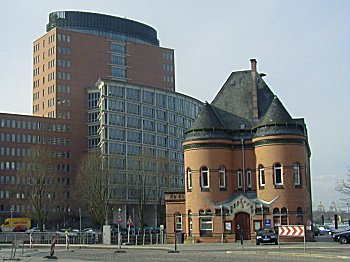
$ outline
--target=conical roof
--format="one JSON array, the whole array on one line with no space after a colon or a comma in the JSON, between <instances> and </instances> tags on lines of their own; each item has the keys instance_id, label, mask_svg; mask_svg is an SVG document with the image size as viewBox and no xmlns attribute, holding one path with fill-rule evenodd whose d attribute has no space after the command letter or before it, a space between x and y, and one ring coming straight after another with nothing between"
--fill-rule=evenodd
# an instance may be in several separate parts
<instances>
[{"instance_id":1,"label":"conical roof","mask_svg":"<svg viewBox=\"0 0 350 262\"><path fill-rule=\"evenodd\" d=\"M199 114L195 120L191 128L192 129L223 129L224 127L222 123L213 109L211 105L207 102L206 102L202 108Z\"/></svg>"},{"instance_id":2,"label":"conical roof","mask_svg":"<svg viewBox=\"0 0 350 262\"><path fill-rule=\"evenodd\" d=\"M275 123L286 123L294 121L279 99L278 99L276 95L273 99L273 100L266 113L259 122L259 126L263 125L267 125Z\"/></svg>"}]
</instances>

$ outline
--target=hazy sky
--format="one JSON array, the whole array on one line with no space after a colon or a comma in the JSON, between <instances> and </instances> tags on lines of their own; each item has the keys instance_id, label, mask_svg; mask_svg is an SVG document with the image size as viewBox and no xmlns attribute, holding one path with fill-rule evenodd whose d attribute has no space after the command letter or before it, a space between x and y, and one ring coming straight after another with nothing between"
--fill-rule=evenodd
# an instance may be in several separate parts
<instances>
[{"instance_id":1,"label":"hazy sky","mask_svg":"<svg viewBox=\"0 0 350 262\"><path fill-rule=\"evenodd\" d=\"M312 152L311 164L313 195L313 202L316 207L321 200L327 209L332 201L336 201L341 197L334 190L336 183L345 177L350 167L350 91L349 75L350 71L350 1L346 0L312 1L285 0L275 1L223 0L219 1L171 0L149 0L145 1L127 0L54 0L1 0L0 33L0 79L1 83L0 112L31 114L32 88L32 42L45 33L49 13L58 10L74 10L104 13L136 20L154 27L157 31L161 46L175 49L176 77L176 91L198 98L203 101L211 102L231 72L250 68L249 58L256 58L258 62L258 71L268 74L264 79L272 90L279 98L293 117L304 117L309 131L309 140Z\"/></svg>"}]
</instances>

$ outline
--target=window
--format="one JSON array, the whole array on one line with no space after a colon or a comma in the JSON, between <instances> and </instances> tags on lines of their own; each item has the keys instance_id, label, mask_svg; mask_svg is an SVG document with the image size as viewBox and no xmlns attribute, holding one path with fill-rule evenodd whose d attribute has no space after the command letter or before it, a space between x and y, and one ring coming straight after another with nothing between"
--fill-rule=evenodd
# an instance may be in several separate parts
<instances>
[{"instance_id":1,"label":"window","mask_svg":"<svg viewBox=\"0 0 350 262\"><path fill-rule=\"evenodd\" d=\"M281 164L277 163L274 166L274 182L275 186L282 186L283 184L283 174L282 176L283 166L282 168Z\"/></svg>"},{"instance_id":2,"label":"window","mask_svg":"<svg viewBox=\"0 0 350 262\"><path fill-rule=\"evenodd\" d=\"M187 188L189 192L192 188L192 175L191 170L189 167L187 170Z\"/></svg>"},{"instance_id":3,"label":"window","mask_svg":"<svg viewBox=\"0 0 350 262\"><path fill-rule=\"evenodd\" d=\"M264 187L265 185L265 179L264 166L260 165L259 166L259 183L260 187Z\"/></svg>"},{"instance_id":4,"label":"window","mask_svg":"<svg viewBox=\"0 0 350 262\"><path fill-rule=\"evenodd\" d=\"M209 188L209 171L207 167L202 167L201 170L201 188L204 189L204 188L207 189Z\"/></svg>"},{"instance_id":5,"label":"window","mask_svg":"<svg viewBox=\"0 0 350 262\"><path fill-rule=\"evenodd\" d=\"M181 232L182 230L182 215L178 213L175 213L175 224L176 230L177 232Z\"/></svg>"},{"instance_id":6,"label":"window","mask_svg":"<svg viewBox=\"0 0 350 262\"><path fill-rule=\"evenodd\" d=\"M246 171L246 178L247 182L247 186L250 190L252 187L252 174L251 170L247 170L249 171Z\"/></svg>"},{"instance_id":7,"label":"window","mask_svg":"<svg viewBox=\"0 0 350 262\"><path fill-rule=\"evenodd\" d=\"M213 226L213 222L211 217L200 217L200 236L212 236Z\"/></svg>"},{"instance_id":8,"label":"window","mask_svg":"<svg viewBox=\"0 0 350 262\"><path fill-rule=\"evenodd\" d=\"M226 179L225 168L223 167L222 166L219 170L219 188L226 188Z\"/></svg>"},{"instance_id":9,"label":"window","mask_svg":"<svg viewBox=\"0 0 350 262\"><path fill-rule=\"evenodd\" d=\"M192 230L193 228L192 223L193 225L192 218L192 212L190 209L188 212L188 218L189 232L189 236L192 236Z\"/></svg>"},{"instance_id":10,"label":"window","mask_svg":"<svg viewBox=\"0 0 350 262\"><path fill-rule=\"evenodd\" d=\"M284 206L281 210L281 225L288 225L288 213L286 208Z\"/></svg>"},{"instance_id":11,"label":"window","mask_svg":"<svg viewBox=\"0 0 350 262\"><path fill-rule=\"evenodd\" d=\"M294 172L294 184L295 186L299 186L301 185L300 172L300 167L299 163L295 163L293 168Z\"/></svg>"},{"instance_id":12,"label":"window","mask_svg":"<svg viewBox=\"0 0 350 262\"><path fill-rule=\"evenodd\" d=\"M278 208L274 208L273 211L274 227L280 226L280 212Z\"/></svg>"},{"instance_id":13,"label":"window","mask_svg":"<svg viewBox=\"0 0 350 262\"><path fill-rule=\"evenodd\" d=\"M237 181L238 189L242 189L242 171L240 170L241 171L237 171Z\"/></svg>"},{"instance_id":14,"label":"window","mask_svg":"<svg viewBox=\"0 0 350 262\"><path fill-rule=\"evenodd\" d=\"M303 224L303 220L302 209L303 208L299 207L297 209L297 223L298 225L302 225Z\"/></svg>"}]
</instances>

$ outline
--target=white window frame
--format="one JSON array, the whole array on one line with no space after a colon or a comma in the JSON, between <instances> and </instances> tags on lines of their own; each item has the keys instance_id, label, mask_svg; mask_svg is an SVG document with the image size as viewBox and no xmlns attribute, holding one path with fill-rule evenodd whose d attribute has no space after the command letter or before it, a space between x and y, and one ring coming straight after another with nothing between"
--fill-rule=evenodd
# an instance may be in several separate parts
<instances>
[{"instance_id":1,"label":"white window frame","mask_svg":"<svg viewBox=\"0 0 350 262\"><path fill-rule=\"evenodd\" d=\"M192 172L190 168L188 168L187 171L187 186L188 190L191 190L192 188Z\"/></svg>"},{"instance_id":2,"label":"white window frame","mask_svg":"<svg viewBox=\"0 0 350 262\"><path fill-rule=\"evenodd\" d=\"M206 167L202 167L201 170L201 188L208 188L210 187L209 174L209 169ZM204 179L206 176L207 185L204 184Z\"/></svg>"},{"instance_id":3,"label":"white window frame","mask_svg":"<svg viewBox=\"0 0 350 262\"><path fill-rule=\"evenodd\" d=\"M212 234L213 231L213 218L211 217L200 217L200 231L211 231ZM209 225L208 228L205 228L204 225Z\"/></svg>"},{"instance_id":4,"label":"white window frame","mask_svg":"<svg viewBox=\"0 0 350 262\"><path fill-rule=\"evenodd\" d=\"M301 185L300 172L300 167L299 163L295 163L293 167L294 175L294 185L298 186Z\"/></svg>"},{"instance_id":5,"label":"white window frame","mask_svg":"<svg viewBox=\"0 0 350 262\"><path fill-rule=\"evenodd\" d=\"M176 232L178 232L182 231L182 214L176 213L175 214L175 226Z\"/></svg>"},{"instance_id":6,"label":"white window frame","mask_svg":"<svg viewBox=\"0 0 350 262\"><path fill-rule=\"evenodd\" d=\"M266 179L265 174L265 170L264 166L260 165L259 168L259 176L260 180L259 182L261 187L265 186L266 181L264 180Z\"/></svg>"},{"instance_id":7,"label":"white window frame","mask_svg":"<svg viewBox=\"0 0 350 262\"><path fill-rule=\"evenodd\" d=\"M247 187L251 189L252 187L252 172L251 170L247 170L246 172L247 186Z\"/></svg>"},{"instance_id":8,"label":"white window frame","mask_svg":"<svg viewBox=\"0 0 350 262\"><path fill-rule=\"evenodd\" d=\"M276 163L276 165L275 163L273 167L274 171L274 184L278 186L281 185L283 185L283 167L280 163ZM280 171L280 176L281 176L280 178L281 182L279 183L275 182L277 181L277 171ZM279 167L275 166L277 165L281 165Z\"/></svg>"},{"instance_id":9,"label":"white window frame","mask_svg":"<svg viewBox=\"0 0 350 262\"><path fill-rule=\"evenodd\" d=\"M240 170L238 171L237 172L237 185L238 189L242 189L242 181L243 183L242 178L242 171Z\"/></svg>"},{"instance_id":10,"label":"white window frame","mask_svg":"<svg viewBox=\"0 0 350 262\"><path fill-rule=\"evenodd\" d=\"M224 167L221 167L219 170L219 188L226 188L226 171Z\"/></svg>"}]
</instances>

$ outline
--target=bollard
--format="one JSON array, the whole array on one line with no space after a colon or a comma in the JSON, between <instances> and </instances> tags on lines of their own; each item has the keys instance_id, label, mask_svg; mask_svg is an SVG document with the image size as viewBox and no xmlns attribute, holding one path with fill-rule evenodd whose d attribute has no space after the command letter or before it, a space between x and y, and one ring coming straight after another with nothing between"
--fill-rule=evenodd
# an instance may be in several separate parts
<instances>
[{"instance_id":1,"label":"bollard","mask_svg":"<svg viewBox=\"0 0 350 262\"><path fill-rule=\"evenodd\" d=\"M29 240L30 242L30 248L33 248L33 236L31 231Z\"/></svg>"}]
</instances>

